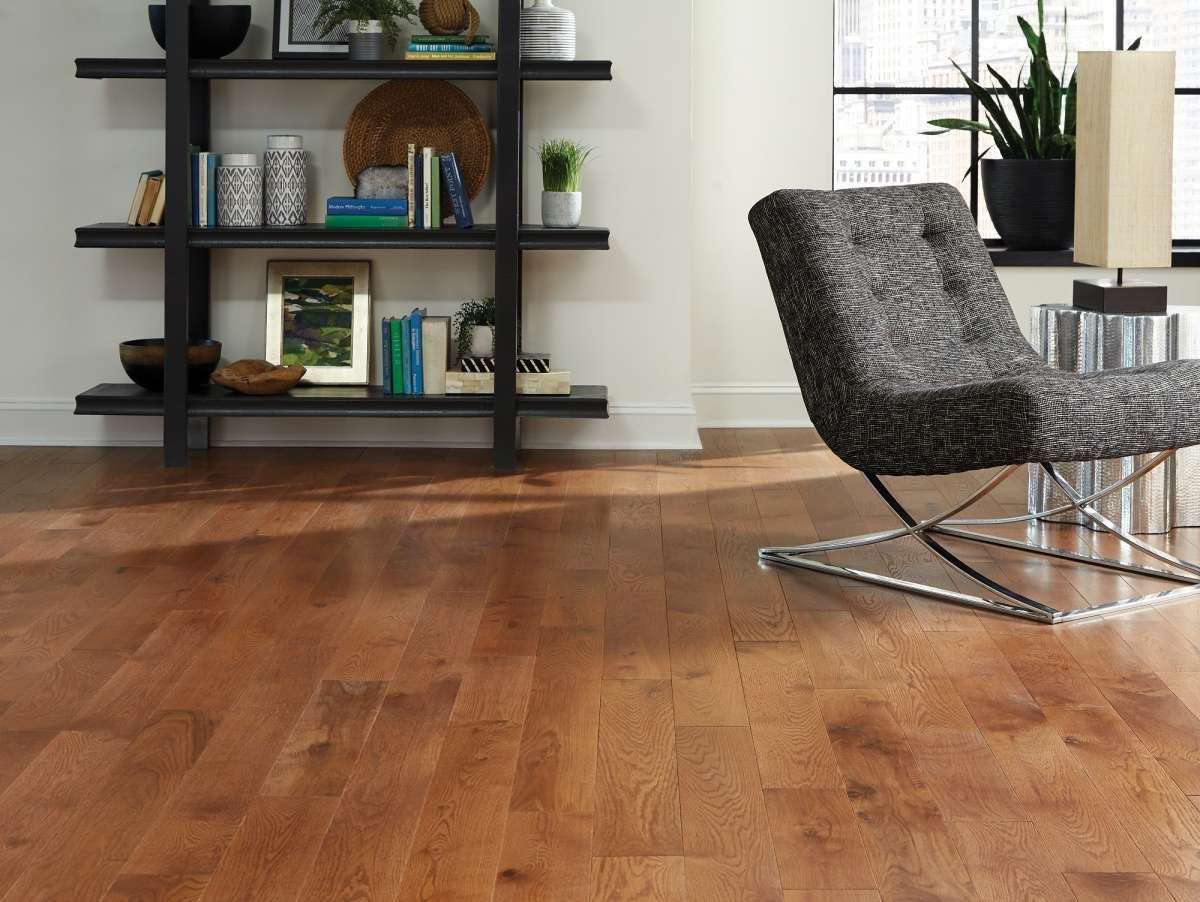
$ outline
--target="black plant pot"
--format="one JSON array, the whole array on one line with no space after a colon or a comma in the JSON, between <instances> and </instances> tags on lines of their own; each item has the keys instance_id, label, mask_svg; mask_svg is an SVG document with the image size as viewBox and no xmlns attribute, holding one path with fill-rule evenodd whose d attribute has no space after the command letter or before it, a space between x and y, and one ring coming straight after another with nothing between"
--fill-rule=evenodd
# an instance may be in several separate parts
<instances>
[{"instance_id":1,"label":"black plant pot","mask_svg":"<svg viewBox=\"0 0 1200 902\"><path fill-rule=\"evenodd\" d=\"M982 185L987 207L997 231L1007 248L1014 250L1062 250L1071 248L1074 243L1075 160L984 159L982 163Z\"/></svg>"}]
</instances>

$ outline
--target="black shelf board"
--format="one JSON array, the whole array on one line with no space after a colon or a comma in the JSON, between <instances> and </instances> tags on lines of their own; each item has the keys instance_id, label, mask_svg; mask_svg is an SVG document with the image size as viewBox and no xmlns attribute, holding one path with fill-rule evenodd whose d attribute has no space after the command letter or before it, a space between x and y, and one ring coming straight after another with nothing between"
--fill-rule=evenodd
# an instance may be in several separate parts
<instances>
[{"instance_id":1,"label":"black shelf board","mask_svg":"<svg viewBox=\"0 0 1200 902\"><path fill-rule=\"evenodd\" d=\"M480 224L470 230L447 227L431 230L375 229L329 229L321 225L288 227L190 229L189 245L199 248L226 249L251 248L282 249L494 249L496 245L496 226ZM163 228L131 227L121 223L99 223L76 229L76 248L163 248L165 244ZM608 250L610 230L592 227L564 230L530 225L522 227L520 235L521 248L527 250Z\"/></svg>"},{"instance_id":2,"label":"black shelf board","mask_svg":"<svg viewBox=\"0 0 1200 902\"><path fill-rule=\"evenodd\" d=\"M339 80L443 79L450 80L496 80L497 63L486 61L403 61L361 62L345 60L224 59L220 60L193 60L188 71L194 79ZM611 61L603 60L547 61L531 61L522 64L522 79L533 81L611 81ZM165 59L135 59L81 58L76 60L76 78L164 79L166 71Z\"/></svg>"},{"instance_id":3,"label":"black shelf board","mask_svg":"<svg viewBox=\"0 0 1200 902\"><path fill-rule=\"evenodd\" d=\"M240 395L214 385L188 395L188 414L200 417L311 417L406 418L429 417L491 417L494 412L494 398L490 395L407 396L385 395L380 387L300 387L284 395L268 396ZM75 414L80 415L157 416L163 415L163 396L128 383L99 385L77 396ZM608 419L607 387L601 386L575 386L570 396L518 396L518 415L530 417Z\"/></svg>"}]
</instances>

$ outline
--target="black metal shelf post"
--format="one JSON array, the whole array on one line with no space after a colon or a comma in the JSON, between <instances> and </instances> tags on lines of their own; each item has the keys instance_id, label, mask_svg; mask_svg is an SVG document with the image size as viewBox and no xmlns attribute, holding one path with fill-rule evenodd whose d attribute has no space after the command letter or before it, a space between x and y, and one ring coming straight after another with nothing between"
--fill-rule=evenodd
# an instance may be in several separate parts
<instances>
[{"instance_id":1,"label":"black metal shelf post","mask_svg":"<svg viewBox=\"0 0 1200 902\"><path fill-rule=\"evenodd\" d=\"M193 96L189 71L189 0L167 0L167 40L165 157L167 173L165 219L164 316L165 356L163 423L164 462L167 467L184 467L188 461L188 424L187 347L189 342L191 275L192 256L188 244L187 196L189 188L187 174L190 168L189 149Z\"/></svg>"},{"instance_id":2,"label":"black metal shelf post","mask_svg":"<svg viewBox=\"0 0 1200 902\"><path fill-rule=\"evenodd\" d=\"M495 333L496 349L495 400L493 434L493 460L497 470L516 469L520 435L517 413L516 372L519 339L517 325L522 300L520 235L522 183L522 107L523 97L520 58L520 30L521 0L500 0L498 46L497 97L497 209L495 267L496 325Z\"/></svg>"}]
</instances>

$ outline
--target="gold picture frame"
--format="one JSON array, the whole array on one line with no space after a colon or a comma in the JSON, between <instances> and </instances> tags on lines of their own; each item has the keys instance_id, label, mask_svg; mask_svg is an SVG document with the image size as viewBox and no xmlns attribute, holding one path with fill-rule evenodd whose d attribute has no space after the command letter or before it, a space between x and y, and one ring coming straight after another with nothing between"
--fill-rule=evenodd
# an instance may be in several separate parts
<instances>
[{"instance_id":1,"label":"gold picture frame","mask_svg":"<svg viewBox=\"0 0 1200 902\"><path fill-rule=\"evenodd\" d=\"M265 358L275 365L302 365L307 367L306 383L321 385L368 385L370 380L371 326L370 261L285 261L268 262L266 338Z\"/></svg>"}]
</instances>

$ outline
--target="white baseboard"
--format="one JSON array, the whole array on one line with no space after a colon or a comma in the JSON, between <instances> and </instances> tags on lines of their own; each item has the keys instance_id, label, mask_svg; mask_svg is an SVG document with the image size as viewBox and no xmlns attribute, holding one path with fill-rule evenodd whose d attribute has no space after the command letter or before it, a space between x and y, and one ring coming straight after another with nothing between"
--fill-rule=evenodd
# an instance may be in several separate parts
<instances>
[{"instance_id":1,"label":"white baseboard","mask_svg":"<svg viewBox=\"0 0 1200 902\"><path fill-rule=\"evenodd\" d=\"M491 427L487 419L285 419L223 418L214 425L212 444L219 447L343 447L486 448L491 446ZM627 450L694 450L700 447L695 409L690 405L662 403L611 403L609 420L526 419L521 444L529 449ZM153 447L161 445L161 419L156 417L75 417L73 399L0 398L0 445L49 446Z\"/></svg>"},{"instance_id":2,"label":"white baseboard","mask_svg":"<svg viewBox=\"0 0 1200 902\"><path fill-rule=\"evenodd\" d=\"M732 382L728 383L702 383L692 386L699 428L811 428L813 424L807 413L799 387L794 382L765 383Z\"/></svg>"}]
</instances>

